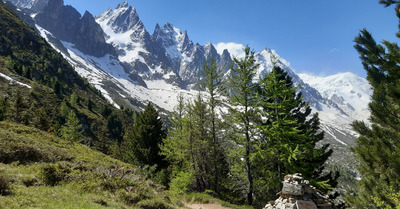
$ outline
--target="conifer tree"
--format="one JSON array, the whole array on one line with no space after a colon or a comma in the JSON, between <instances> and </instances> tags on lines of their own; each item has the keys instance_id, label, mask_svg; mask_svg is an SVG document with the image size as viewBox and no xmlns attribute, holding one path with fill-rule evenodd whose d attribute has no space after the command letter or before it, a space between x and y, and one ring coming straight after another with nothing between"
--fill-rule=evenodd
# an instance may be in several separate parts
<instances>
[{"instance_id":1,"label":"conifer tree","mask_svg":"<svg viewBox=\"0 0 400 209\"><path fill-rule=\"evenodd\" d=\"M7 115L8 102L8 98L6 97L2 98L4 97L0 97L0 121L2 121L6 119Z\"/></svg>"},{"instance_id":2,"label":"conifer tree","mask_svg":"<svg viewBox=\"0 0 400 209\"><path fill-rule=\"evenodd\" d=\"M24 111L27 107L27 104L24 98L20 89L21 88L17 88L13 99L14 100L12 106L14 114L13 116L15 121L15 122L19 123L23 121L24 117Z\"/></svg>"},{"instance_id":3,"label":"conifer tree","mask_svg":"<svg viewBox=\"0 0 400 209\"><path fill-rule=\"evenodd\" d=\"M232 137L235 143L234 148L236 157L232 157L233 162L233 166L237 172L232 172L239 174L240 170L245 171L246 174L245 179L241 179L247 183L245 190L247 202L251 206L253 202L253 188L254 184L253 179L253 174L251 162L251 156L254 151L254 142L255 142L253 125L255 114L255 108L256 104L255 95L257 87L253 82L257 69L259 65L255 63L254 51L250 49L247 45L244 50L246 55L243 59L234 58L233 61L236 67L231 67L231 71L228 84L229 109L229 113L228 117L231 125L233 135Z\"/></svg>"},{"instance_id":4,"label":"conifer tree","mask_svg":"<svg viewBox=\"0 0 400 209\"><path fill-rule=\"evenodd\" d=\"M166 136L166 132L163 127L163 123L160 118L155 108L149 102L144 111L140 113L136 121L131 128L126 131L121 147L123 151L123 157L125 161L132 163L138 163L141 165L151 165L149 166L157 165L159 169L167 165L163 157L160 153L160 147L162 140Z\"/></svg>"},{"instance_id":5,"label":"conifer tree","mask_svg":"<svg viewBox=\"0 0 400 209\"><path fill-rule=\"evenodd\" d=\"M66 123L61 127L61 133L62 137L70 141L74 142L78 142L82 140L82 130L80 130L82 127L80 123L79 125L79 120L73 110L70 110L67 115L66 119Z\"/></svg>"},{"instance_id":6,"label":"conifer tree","mask_svg":"<svg viewBox=\"0 0 400 209\"><path fill-rule=\"evenodd\" d=\"M219 118L217 113L218 109L222 105L222 101L221 96L225 90L225 87L223 83L223 73L221 69L217 67L215 60L211 58L208 64L206 60L203 65L203 78L201 84L202 89L208 93L207 104L209 108L210 113L211 127L210 131L211 137L210 148L212 151L211 161L212 160L211 164L214 165L212 174L214 177L213 186L213 190L218 193L219 185L219 180L227 174L222 171L226 170L224 167L226 160L224 156L224 151L221 145L221 126L221 122Z\"/></svg>"},{"instance_id":7,"label":"conifer tree","mask_svg":"<svg viewBox=\"0 0 400 209\"><path fill-rule=\"evenodd\" d=\"M395 190L398 196L400 188L400 66L400 49L397 43L393 43L386 41L382 41L383 45L377 44L370 33L364 28L355 40L356 44L355 47L359 54L364 68L367 72L367 78L373 89L373 93L369 107L371 113L370 120L371 126L363 121L357 121L353 123L353 127L360 135L353 150L361 164L358 169L363 178L359 181L359 194L355 197L349 197L348 201L353 207L360 208L379 208L384 205L388 208L393 208L397 206L394 198L392 198ZM386 0L379 1L387 6L392 4L396 4L396 14L400 20L400 5L398 1ZM397 37L400 38L400 33L396 33Z\"/></svg>"},{"instance_id":8,"label":"conifer tree","mask_svg":"<svg viewBox=\"0 0 400 209\"><path fill-rule=\"evenodd\" d=\"M275 66L270 73L266 75L260 82L260 88L257 98L260 109L259 113L261 120L256 124L261 133L260 139L257 145L257 156L255 166L257 169L257 185L260 190L256 192L258 199L267 197L272 199L280 189L280 182L284 175L291 173L302 173L306 179L321 180L328 180L326 176L321 175L325 162L333 151L327 149L329 145L325 145L320 148L316 148L316 143L323 139L323 132L319 130L319 122L318 115L314 114L312 118L308 118L311 112L308 102L302 101L301 93L297 93L290 76L279 67ZM263 191L262 187L268 189L268 191Z\"/></svg>"},{"instance_id":9,"label":"conifer tree","mask_svg":"<svg viewBox=\"0 0 400 209\"><path fill-rule=\"evenodd\" d=\"M194 101L185 104L181 95L178 99L179 103L174 112L171 118L173 125L168 136L161 147L162 154L166 156L172 167L171 189L179 188L184 190L202 192L216 188L214 174L215 174L214 157L212 135L212 126L209 121L211 116L209 108L207 104L203 99L201 94L199 93ZM219 172L223 173L225 170L218 167ZM221 182L216 182L221 186ZM219 145L218 149L222 148Z\"/></svg>"}]
</instances>

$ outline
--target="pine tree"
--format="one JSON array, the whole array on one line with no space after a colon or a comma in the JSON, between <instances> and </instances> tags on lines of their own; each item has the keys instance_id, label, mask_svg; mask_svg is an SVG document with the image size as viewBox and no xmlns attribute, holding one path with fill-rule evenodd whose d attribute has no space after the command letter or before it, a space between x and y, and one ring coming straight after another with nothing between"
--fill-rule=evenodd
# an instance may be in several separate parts
<instances>
[{"instance_id":1,"label":"pine tree","mask_svg":"<svg viewBox=\"0 0 400 209\"><path fill-rule=\"evenodd\" d=\"M27 104L24 98L20 89L21 88L17 88L13 99L14 100L12 105L13 111L14 113L13 118L15 122L19 123L23 122L24 118L24 112L27 107Z\"/></svg>"},{"instance_id":2,"label":"pine tree","mask_svg":"<svg viewBox=\"0 0 400 209\"><path fill-rule=\"evenodd\" d=\"M218 117L217 111L220 106L221 108L222 102L221 95L224 93L225 89L223 82L223 73L221 69L217 67L215 60L211 58L208 64L206 60L203 65L203 78L201 82L201 86L208 94L208 99L207 103L210 112L211 128L210 132L211 136L210 149L212 150L212 154L211 158L212 162L208 162L214 166L212 174L214 177L213 186L213 190L218 193L219 186L220 182L218 181L228 174L223 172L225 170L224 165L226 160L224 156L224 151L221 145L221 126L221 121Z\"/></svg>"},{"instance_id":3,"label":"pine tree","mask_svg":"<svg viewBox=\"0 0 400 209\"><path fill-rule=\"evenodd\" d=\"M123 141L121 144L123 152L123 157L125 161L132 163L137 163L141 165L151 165L149 166L157 165L159 169L165 167L166 163L164 159L164 156L160 155L160 150L159 146L162 144L162 139L166 137L166 132L163 127L163 123L160 118L155 108L149 102L144 111L140 113L136 121L131 128L126 131Z\"/></svg>"},{"instance_id":4,"label":"pine tree","mask_svg":"<svg viewBox=\"0 0 400 209\"><path fill-rule=\"evenodd\" d=\"M257 145L257 155L255 166L258 171L257 185L260 190L256 192L258 199L267 198L273 198L280 189L280 182L284 175L292 173L302 173L306 179L321 180L328 180L326 176L321 175L325 162L333 151L328 150L329 145L325 145L320 148L316 148L316 143L323 139L323 132L319 130L319 122L318 115L314 113L313 117L309 118L311 110L307 102L302 101L301 93L297 93L290 76L279 67L275 66L270 73L266 75L260 82L260 88L257 98L260 109L259 113L261 120L257 123L258 128L261 132L260 139ZM262 187L268 190L269 191L263 191Z\"/></svg>"},{"instance_id":5,"label":"pine tree","mask_svg":"<svg viewBox=\"0 0 400 209\"><path fill-rule=\"evenodd\" d=\"M383 45L377 44L370 33L364 29L355 40L356 43L355 48L359 53L364 67L367 72L367 79L373 88L373 93L369 107L371 112L370 125L362 121L357 121L353 123L353 127L360 135L353 150L361 164L358 169L363 178L359 181L359 194L355 197L349 197L348 200L353 207L362 208L380 208L378 203L382 203L389 208L395 207L396 203L392 196L394 191L400 191L400 67L400 49L397 43L393 43L386 41L382 41ZM396 4L396 14L400 20L400 4L396 1L389 0L385 1L382 0L381 3L387 5ZM400 33L396 33L397 37L400 38Z\"/></svg>"},{"instance_id":6,"label":"pine tree","mask_svg":"<svg viewBox=\"0 0 400 209\"><path fill-rule=\"evenodd\" d=\"M258 66L255 62L254 51L247 46L244 50L246 56L242 59L234 58L233 61L236 67L231 67L231 71L228 84L229 109L229 113L228 117L232 126L234 145L235 154L240 155L233 158L234 167L239 169L239 173L234 171L240 176L240 167L245 171L246 175L245 179L242 179L247 185L245 190L247 202L251 206L253 202L253 175L251 161L251 156L254 151L254 142L255 140L252 126L255 115L255 107L256 103L255 98L255 94L257 87L253 82ZM244 164L240 166L243 162Z\"/></svg>"},{"instance_id":7,"label":"pine tree","mask_svg":"<svg viewBox=\"0 0 400 209\"><path fill-rule=\"evenodd\" d=\"M66 118L66 122L61 128L61 133L62 137L70 141L74 142L78 142L82 140L82 129L81 131L82 126L79 124L79 120L73 110L70 110Z\"/></svg>"},{"instance_id":8,"label":"pine tree","mask_svg":"<svg viewBox=\"0 0 400 209\"><path fill-rule=\"evenodd\" d=\"M47 115L44 107L43 106L39 108L35 111L34 123L35 127L39 128L39 129L47 131L49 128L49 119L48 115Z\"/></svg>"},{"instance_id":9,"label":"pine tree","mask_svg":"<svg viewBox=\"0 0 400 209\"><path fill-rule=\"evenodd\" d=\"M187 123L187 111L185 102L182 94L180 94L177 99L179 104L175 107L174 111L170 117L170 120L173 126L169 129L167 137L163 139L163 143L160 147L162 156L163 154L169 163L171 168L171 180L170 187L173 192L179 193L187 191L191 189L190 186L193 182L194 170L192 165L193 163L191 149L192 145L190 144L189 137L189 131Z\"/></svg>"},{"instance_id":10,"label":"pine tree","mask_svg":"<svg viewBox=\"0 0 400 209\"><path fill-rule=\"evenodd\" d=\"M174 112L171 118L173 125L161 148L162 152L166 157L170 163L172 168L172 172L171 189L179 188L184 190L202 192L216 188L214 184L215 180L214 152L213 151L214 146L212 138L212 126L209 121L211 116L207 103L203 100L203 96L199 93L194 101L185 104L181 95L178 99L179 103ZM218 168L220 173L224 173L224 169ZM217 158L221 158L218 154ZM218 149L222 148L219 145ZM217 150L219 153L221 150ZM221 182L216 183L221 184Z\"/></svg>"},{"instance_id":11,"label":"pine tree","mask_svg":"<svg viewBox=\"0 0 400 209\"><path fill-rule=\"evenodd\" d=\"M2 121L6 119L7 117L8 99L7 97L2 98L1 96L0 98L0 121Z\"/></svg>"}]
</instances>

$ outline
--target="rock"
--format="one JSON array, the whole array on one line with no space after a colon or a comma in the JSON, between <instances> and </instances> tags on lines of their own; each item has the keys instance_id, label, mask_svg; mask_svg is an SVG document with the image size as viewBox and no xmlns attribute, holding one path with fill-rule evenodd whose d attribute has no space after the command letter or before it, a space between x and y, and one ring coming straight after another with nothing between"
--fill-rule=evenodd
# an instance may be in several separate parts
<instances>
[{"instance_id":1,"label":"rock","mask_svg":"<svg viewBox=\"0 0 400 209\"><path fill-rule=\"evenodd\" d=\"M283 183L282 194L283 194L291 195L300 196L304 194L304 191L303 186L295 184L287 183L289 182L285 182Z\"/></svg>"},{"instance_id":2,"label":"rock","mask_svg":"<svg viewBox=\"0 0 400 209\"><path fill-rule=\"evenodd\" d=\"M295 174L291 175L286 175L284 178L282 191L277 193L280 197L274 201L270 201L265 207L265 209L334 209L334 205L332 200L330 200L328 195L324 195L324 193L313 186L309 185L309 180L304 180L301 174Z\"/></svg>"},{"instance_id":3,"label":"rock","mask_svg":"<svg viewBox=\"0 0 400 209\"><path fill-rule=\"evenodd\" d=\"M314 202L310 201L304 201L300 200L296 202L296 205L298 209L318 209Z\"/></svg>"}]
</instances>

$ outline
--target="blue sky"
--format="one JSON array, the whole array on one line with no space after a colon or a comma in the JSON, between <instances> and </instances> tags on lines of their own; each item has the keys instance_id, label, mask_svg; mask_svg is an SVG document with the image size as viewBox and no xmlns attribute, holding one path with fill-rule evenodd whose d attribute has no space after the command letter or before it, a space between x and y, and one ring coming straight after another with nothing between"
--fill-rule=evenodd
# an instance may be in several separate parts
<instances>
[{"instance_id":1,"label":"blue sky","mask_svg":"<svg viewBox=\"0 0 400 209\"><path fill-rule=\"evenodd\" d=\"M393 7L386 8L382 5L378 4L378 0L246 0L128 0L129 4L135 8L148 31L152 33L156 24L163 25L168 22L183 30L187 30L189 37L192 41L204 44L209 41L213 43L224 42L233 42L248 45L258 51L267 48L274 49L282 57L291 63L291 67L298 73L304 72L309 74L325 76L341 72L352 72L363 77L367 76L353 47L353 41L361 29L366 28L371 32L377 42L384 40L397 41L395 34L397 30L398 21ZM100 14L108 8L114 8L124 0L65 0L65 4L71 5L83 14L86 9L94 15Z\"/></svg>"}]
</instances>

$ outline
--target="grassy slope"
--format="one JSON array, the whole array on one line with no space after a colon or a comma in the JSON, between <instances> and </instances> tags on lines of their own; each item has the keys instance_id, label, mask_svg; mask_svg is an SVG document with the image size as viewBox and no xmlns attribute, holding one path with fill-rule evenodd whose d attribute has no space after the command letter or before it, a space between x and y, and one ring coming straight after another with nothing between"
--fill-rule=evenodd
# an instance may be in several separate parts
<instances>
[{"instance_id":1,"label":"grassy slope","mask_svg":"<svg viewBox=\"0 0 400 209\"><path fill-rule=\"evenodd\" d=\"M4 196L0 196L0 208L30 208L34 207L45 208L100 208L104 207L115 208L175 208L168 197L160 187L142 177L141 172L138 168L114 159L99 152L93 150L83 145L69 142L37 129L17 124L6 122L0 122L0 162L5 162L0 164L0 176L5 177L11 184L11 194ZM56 173L61 179L53 187L47 184L43 174L44 168L55 167Z\"/></svg>"}]
</instances>

